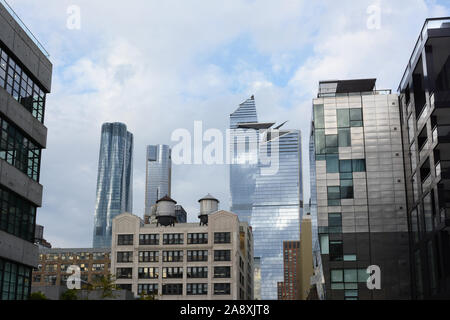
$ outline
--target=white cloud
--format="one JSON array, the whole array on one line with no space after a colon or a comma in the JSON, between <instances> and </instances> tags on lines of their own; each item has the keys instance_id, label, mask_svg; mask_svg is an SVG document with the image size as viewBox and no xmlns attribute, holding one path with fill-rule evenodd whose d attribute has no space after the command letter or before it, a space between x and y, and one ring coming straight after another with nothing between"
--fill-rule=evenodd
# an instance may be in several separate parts
<instances>
[{"instance_id":1,"label":"white cloud","mask_svg":"<svg viewBox=\"0 0 450 320\"><path fill-rule=\"evenodd\" d=\"M53 90L47 101L46 125L49 129L48 149L44 151L41 182L44 186L44 205L38 212L38 222L45 225L47 238L57 246L90 246L91 241L101 123L108 121L124 121L135 136L134 188L134 214L143 214L144 200L145 148L146 144L169 143L171 132L177 128L192 129L194 120L204 120L204 129L228 127L228 115L248 96L255 94L260 121L289 121L286 127L303 129L304 195L308 196L308 149L311 100L315 94L319 80L335 78L378 77L379 87L396 88L424 20L428 16L445 15L449 9L434 1L410 0L382 1L381 30L367 30L367 7L376 1L287 1L257 0L207 1L130 1L126 3L101 0L92 1L46 0L41 1L15 0L11 4L51 53L54 66ZM220 199L222 208L228 209L228 167L176 166L173 171L173 197L188 209L191 218L196 219L198 197L210 192ZM73 4L80 5L82 22L79 32L66 29L67 7Z\"/></svg>"}]
</instances>

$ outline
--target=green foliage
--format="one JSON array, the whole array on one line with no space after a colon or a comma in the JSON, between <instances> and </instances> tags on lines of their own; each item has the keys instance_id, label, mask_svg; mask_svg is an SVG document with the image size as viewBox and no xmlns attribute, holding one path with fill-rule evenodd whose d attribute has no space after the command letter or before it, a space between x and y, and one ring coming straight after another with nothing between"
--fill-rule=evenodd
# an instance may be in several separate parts
<instances>
[{"instance_id":1,"label":"green foliage","mask_svg":"<svg viewBox=\"0 0 450 320\"><path fill-rule=\"evenodd\" d=\"M114 290L116 290L115 280L116 280L114 275L108 274L109 275L104 275L99 279L93 282L92 285L95 291L96 290L101 290L102 292L101 299L107 298L113 298L115 297L113 293Z\"/></svg>"},{"instance_id":2,"label":"green foliage","mask_svg":"<svg viewBox=\"0 0 450 320\"><path fill-rule=\"evenodd\" d=\"M77 294L77 290L73 289L72 289L65 291L61 296L61 300L77 300L78 298Z\"/></svg>"},{"instance_id":3,"label":"green foliage","mask_svg":"<svg viewBox=\"0 0 450 320\"><path fill-rule=\"evenodd\" d=\"M48 300L48 299L42 292L38 291L37 292L31 293L29 300Z\"/></svg>"},{"instance_id":4,"label":"green foliage","mask_svg":"<svg viewBox=\"0 0 450 320\"><path fill-rule=\"evenodd\" d=\"M138 300L158 300L157 297L157 295L152 294L148 294L144 293L142 294L141 295Z\"/></svg>"}]
</instances>

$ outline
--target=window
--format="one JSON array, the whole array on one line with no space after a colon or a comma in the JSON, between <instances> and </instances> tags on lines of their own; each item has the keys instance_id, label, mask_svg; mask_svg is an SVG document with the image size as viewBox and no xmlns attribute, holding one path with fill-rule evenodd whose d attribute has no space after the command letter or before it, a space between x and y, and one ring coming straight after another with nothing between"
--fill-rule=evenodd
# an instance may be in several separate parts
<instances>
[{"instance_id":1,"label":"window","mask_svg":"<svg viewBox=\"0 0 450 320\"><path fill-rule=\"evenodd\" d=\"M352 171L355 172L365 172L366 170L366 164L365 159L354 159L356 160L352 160Z\"/></svg>"},{"instance_id":2,"label":"window","mask_svg":"<svg viewBox=\"0 0 450 320\"><path fill-rule=\"evenodd\" d=\"M28 201L3 187L0 187L0 230L2 230L13 235L30 242L34 242L35 223L36 213L36 207Z\"/></svg>"},{"instance_id":3,"label":"window","mask_svg":"<svg viewBox=\"0 0 450 320\"><path fill-rule=\"evenodd\" d=\"M133 252L117 252L117 262L120 263L124 263L133 262Z\"/></svg>"},{"instance_id":4,"label":"window","mask_svg":"<svg viewBox=\"0 0 450 320\"><path fill-rule=\"evenodd\" d=\"M356 108L354 109L350 109L350 121L351 127L361 127L363 126L363 122L362 109L360 108Z\"/></svg>"},{"instance_id":5,"label":"window","mask_svg":"<svg viewBox=\"0 0 450 320\"><path fill-rule=\"evenodd\" d=\"M140 251L139 254L139 262L159 262L159 252L157 251Z\"/></svg>"},{"instance_id":6,"label":"window","mask_svg":"<svg viewBox=\"0 0 450 320\"><path fill-rule=\"evenodd\" d=\"M142 296L143 295L158 295L158 284L138 284L138 295Z\"/></svg>"},{"instance_id":7,"label":"window","mask_svg":"<svg viewBox=\"0 0 450 320\"><path fill-rule=\"evenodd\" d=\"M208 250L188 250L187 253L187 260L188 262L201 261L208 261Z\"/></svg>"},{"instance_id":8,"label":"window","mask_svg":"<svg viewBox=\"0 0 450 320\"><path fill-rule=\"evenodd\" d=\"M108 259L108 254L106 253L93 253L92 256L93 256L93 260L103 260Z\"/></svg>"},{"instance_id":9,"label":"window","mask_svg":"<svg viewBox=\"0 0 450 320\"><path fill-rule=\"evenodd\" d=\"M189 233L188 236L188 244L207 244L208 242L208 233Z\"/></svg>"},{"instance_id":10,"label":"window","mask_svg":"<svg viewBox=\"0 0 450 320\"><path fill-rule=\"evenodd\" d=\"M139 279L157 279L159 276L159 270L158 268L148 267L139 267L138 270L138 275Z\"/></svg>"},{"instance_id":11,"label":"window","mask_svg":"<svg viewBox=\"0 0 450 320\"><path fill-rule=\"evenodd\" d=\"M163 268L163 278L183 278L183 268L181 267L167 267Z\"/></svg>"},{"instance_id":12,"label":"window","mask_svg":"<svg viewBox=\"0 0 450 320\"><path fill-rule=\"evenodd\" d=\"M208 293L208 284L194 284L188 283L186 289L186 294L189 295L207 295Z\"/></svg>"},{"instance_id":13,"label":"window","mask_svg":"<svg viewBox=\"0 0 450 320\"><path fill-rule=\"evenodd\" d=\"M214 253L214 261L231 261L231 251L229 250L215 250Z\"/></svg>"},{"instance_id":14,"label":"window","mask_svg":"<svg viewBox=\"0 0 450 320\"><path fill-rule=\"evenodd\" d=\"M326 163L327 173L339 173L339 155L327 154L326 157Z\"/></svg>"},{"instance_id":15,"label":"window","mask_svg":"<svg viewBox=\"0 0 450 320\"><path fill-rule=\"evenodd\" d=\"M32 115L35 118L42 123L44 122L44 114L46 94L28 75L15 61L15 60L4 51L0 49L0 87L4 88L10 95L27 109Z\"/></svg>"},{"instance_id":16,"label":"window","mask_svg":"<svg viewBox=\"0 0 450 320\"><path fill-rule=\"evenodd\" d=\"M231 276L231 267L227 266L229 267L214 267L214 278L230 278Z\"/></svg>"},{"instance_id":17,"label":"window","mask_svg":"<svg viewBox=\"0 0 450 320\"><path fill-rule=\"evenodd\" d=\"M183 238L183 234L164 234L163 237L163 244L168 245L183 244L184 242Z\"/></svg>"},{"instance_id":18,"label":"window","mask_svg":"<svg viewBox=\"0 0 450 320\"><path fill-rule=\"evenodd\" d=\"M221 232L219 233L215 233L214 236L214 243L217 244L227 244L231 243L231 233L229 232Z\"/></svg>"},{"instance_id":19,"label":"window","mask_svg":"<svg viewBox=\"0 0 450 320\"><path fill-rule=\"evenodd\" d=\"M231 291L231 287L229 283L215 283L214 286L214 295L230 295Z\"/></svg>"},{"instance_id":20,"label":"window","mask_svg":"<svg viewBox=\"0 0 450 320\"><path fill-rule=\"evenodd\" d=\"M344 261L357 261L357 256L355 255L344 255Z\"/></svg>"},{"instance_id":21,"label":"window","mask_svg":"<svg viewBox=\"0 0 450 320\"><path fill-rule=\"evenodd\" d=\"M47 264L45 267L45 271L48 272L57 272L58 266L57 264Z\"/></svg>"},{"instance_id":22,"label":"window","mask_svg":"<svg viewBox=\"0 0 450 320\"><path fill-rule=\"evenodd\" d=\"M329 254L329 235L327 234L322 234L321 233L320 238L321 254L325 254L323 255Z\"/></svg>"},{"instance_id":23,"label":"window","mask_svg":"<svg viewBox=\"0 0 450 320\"><path fill-rule=\"evenodd\" d=\"M130 284L118 284L117 283L116 288L120 290L125 290L132 291L132 285Z\"/></svg>"},{"instance_id":24,"label":"window","mask_svg":"<svg viewBox=\"0 0 450 320\"><path fill-rule=\"evenodd\" d=\"M183 262L183 251L163 251L163 262Z\"/></svg>"},{"instance_id":25,"label":"window","mask_svg":"<svg viewBox=\"0 0 450 320\"><path fill-rule=\"evenodd\" d=\"M159 245L159 234L140 234L139 237L139 244L142 245Z\"/></svg>"},{"instance_id":26,"label":"window","mask_svg":"<svg viewBox=\"0 0 450 320\"><path fill-rule=\"evenodd\" d=\"M343 244L342 240L337 240L333 241L329 241L329 255L330 261L342 261L343 259Z\"/></svg>"},{"instance_id":27,"label":"window","mask_svg":"<svg viewBox=\"0 0 450 320\"><path fill-rule=\"evenodd\" d=\"M117 268L116 271L116 278L119 279L131 279L132 277L132 268Z\"/></svg>"},{"instance_id":28,"label":"window","mask_svg":"<svg viewBox=\"0 0 450 320\"><path fill-rule=\"evenodd\" d=\"M133 236L132 234L129 234L125 235L118 235L118 245L133 245Z\"/></svg>"},{"instance_id":29,"label":"window","mask_svg":"<svg viewBox=\"0 0 450 320\"><path fill-rule=\"evenodd\" d=\"M162 294L165 295L182 295L183 293L182 284L164 284L162 287Z\"/></svg>"},{"instance_id":30,"label":"window","mask_svg":"<svg viewBox=\"0 0 450 320\"><path fill-rule=\"evenodd\" d=\"M342 233L342 215L339 213L329 213L328 218L328 231L330 234L333 233Z\"/></svg>"},{"instance_id":31,"label":"window","mask_svg":"<svg viewBox=\"0 0 450 320\"><path fill-rule=\"evenodd\" d=\"M77 265L80 267L80 271L83 272L88 272L89 270L89 264L87 263L82 263Z\"/></svg>"},{"instance_id":32,"label":"window","mask_svg":"<svg viewBox=\"0 0 450 320\"><path fill-rule=\"evenodd\" d=\"M340 187L328 187L328 205L331 206L340 206L341 202L340 203L341 195Z\"/></svg>"},{"instance_id":33,"label":"window","mask_svg":"<svg viewBox=\"0 0 450 320\"><path fill-rule=\"evenodd\" d=\"M314 124L315 128L319 129L323 129L325 128L324 115L324 105L314 105Z\"/></svg>"},{"instance_id":34,"label":"window","mask_svg":"<svg viewBox=\"0 0 450 320\"><path fill-rule=\"evenodd\" d=\"M338 153L338 135L326 135L325 137L326 153Z\"/></svg>"},{"instance_id":35,"label":"window","mask_svg":"<svg viewBox=\"0 0 450 320\"><path fill-rule=\"evenodd\" d=\"M315 143L316 155L322 155L326 154L325 137L325 130L321 129L316 129L315 132Z\"/></svg>"},{"instance_id":36,"label":"window","mask_svg":"<svg viewBox=\"0 0 450 320\"><path fill-rule=\"evenodd\" d=\"M92 271L104 271L105 267L105 264L93 264L92 267Z\"/></svg>"},{"instance_id":37,"label":"window","mask_svg":"<svg viewBox=\"0 0 450 320\"><path fill-rule=\"evenodd\" d=\"M341 179L340 196L341 199L353 199L354 195L353 186L353 180L345 180Z\"/></svg>"},{"instance_id":38,"label":"window","mask_svg":"<svg viewBox=\"0 0 450 320\"><path fill-rule=\"evenodd\" d=\"M208 268L206 267L188 267L187 270L187 278L208 278Z\"/></svg>"},{"instance_id":39,"label":"window","mask_svg":"<svg viewBox=\"0 0 450 320\"><path fill-rule=\"evenodd\" d=\"M0 147L0 159L4 160L25 174L33 180L39 182L39 175L41 155L41 147L38 146L24 135L15 125L13 125L4 119L0 117L1 134Z\"/></svg>"},{"instance_id":40,"label":"window","mask_svg":"<svg viewBox=\"0 0 450 320\"><path fill-rule=\"evenodd\" d=\"M350 116L349 109L338 109L337 112L337 118L338 128L349 128L350 126Z\"/></svg>"},{"instance_id":41,"label":"window","mask_svg":"<svg viewBox=\"0 0 450 320\"><path fill-rule=\"evenodd\" d=\"M351 133L349 128L345 128L347 129L338 129L338 141L339 147L351 147Z\"/></svg>"}]
</instances>

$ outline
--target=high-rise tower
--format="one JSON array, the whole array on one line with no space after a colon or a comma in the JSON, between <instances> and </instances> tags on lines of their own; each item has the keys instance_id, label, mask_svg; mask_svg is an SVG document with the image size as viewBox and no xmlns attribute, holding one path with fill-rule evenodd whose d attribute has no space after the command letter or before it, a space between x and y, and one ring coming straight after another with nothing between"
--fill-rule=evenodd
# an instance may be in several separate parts
<instances>
[{"instance_id":1,"label":"high-rise tower","mask_svg":"<svg viewBox=\"0 0 450 320\"><path fill-rule=\"evenodd\" d=\"M133 135L127 131L126 125L122 123L104 123L102 129L97 184L97 191L93 237L93 248L111 247L111 237L112 219L119 214L126 212L132 212L132 176L133 172L132 168L133 154Z\"/></svg>"},{"instance_id":2,"label":"high-rise tower","mask_svg":"<svg viewBox=\"0 0 450 320\"><path fill-rule=\"evenodd\" d=\"M274 123L258 123L254 96L242 103L236 111L230 115L231 141L230 189L231 197L231 211L236 212L241 220L249 222L253 229L254 235L255 257L261 257L261 299L277 299L277 283L283 281L283 241L299 241L299 219L303 205L301 165L301 135L299 130L279 129L283 126L271 129Z\"/></svg>"}]
</instances>

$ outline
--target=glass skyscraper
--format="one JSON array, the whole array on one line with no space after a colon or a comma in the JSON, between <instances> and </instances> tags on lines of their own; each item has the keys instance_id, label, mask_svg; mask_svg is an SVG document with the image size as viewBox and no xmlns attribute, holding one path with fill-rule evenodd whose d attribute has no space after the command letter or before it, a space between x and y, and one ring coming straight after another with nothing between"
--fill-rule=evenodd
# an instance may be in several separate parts
<instances>
[{"instance_id":1,"label":"glass skyscraper","mask_svg":"<svg viewBox=\"0 0 450 320\"><path fill-rule=\"evenodd\" d=\"M275 129L271 129L274 123L258 123L254 96L242 103L239 107L230 117L230 124L232 141L230 148L231 154L230 177L231 211L238 214L240 220L249 222L253 229L254 234L255 256L261 258L261 299L277 299L277 282L283 282L283 241L299 240L300 229L299 220L303 204L301 166L301 136L300 131L296 130ZM268 165L263 160L265 153L273 159L271 164L279 168L274 172L269 173L265 171ZM256 145L250 141L256 136Z\"/></svg>"},{"instance_id":2,"label":"glass skyscraper","mask_svg":"<svg viewBox=\"0 0 450 320\"><path fill-rule=\"evenodd\" d=\"M105 123L102 127L101 141L97 183L97 190L93 237L93 248L111 247L111 237L112 219L119 214L126 212L132 212L132 189L133 135L127 131L126 125L122 123Z\"/></svg>"},{"instance_id":3,"label":"glass skyscraper","mask_svg":"<svg viewBox=\"0 0 450 320\"><path fill-rule=\"evenodd\" d=\"M165 145L147 145L146 164L146 179L145 202L145 215L151 215L151 207L156 204L156 201L167 195L171 197L171 150L169 146Z\"/></svg>"}]
</instances>

